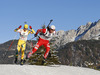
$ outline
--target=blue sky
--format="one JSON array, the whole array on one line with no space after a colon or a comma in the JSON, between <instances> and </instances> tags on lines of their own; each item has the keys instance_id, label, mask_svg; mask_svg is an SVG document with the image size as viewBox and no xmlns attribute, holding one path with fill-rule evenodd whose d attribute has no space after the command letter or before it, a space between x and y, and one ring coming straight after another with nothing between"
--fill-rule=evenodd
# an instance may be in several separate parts
<instances>
[{"instance_id":1,"label":"blue sky","mask_svg":"<svg viewBox=\"0 0 100 75\"><path fill-rule=\"evenodd\" d=\"M56 29L57 31L62 30L67 31L73 29L77 29L80 25L84 25L88 22L90 21L93 22L98 21L100 18L100 0L0 0L0 33L1 31L0 39L0 43L3 43L9 40L13 39L16 34L16 32L14 32L14 29L18 27L20 25L24 26L24 22L27 21L27 24L31 25L35 31L40 28L41 28L41 25L45 23L47 25L51 19L55 20L51 23L56 26ZM29 35L28 39L32 38ZM19 36L19 34L17 37L18 40Z\"/></svg>"}]
</instances>

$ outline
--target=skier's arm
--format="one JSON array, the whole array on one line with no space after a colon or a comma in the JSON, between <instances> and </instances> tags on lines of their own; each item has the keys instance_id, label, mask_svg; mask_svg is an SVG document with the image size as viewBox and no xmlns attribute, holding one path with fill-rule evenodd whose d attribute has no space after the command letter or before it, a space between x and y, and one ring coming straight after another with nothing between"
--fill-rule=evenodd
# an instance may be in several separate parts
<instances>
[{"instance_id":1,"label":"skier's arm","mask_svg":"<svg viewBox=\"0 0 100 75\"><path fill-rule=\"evenodd\" d=\"M13 31L17 32L22 26L20 25L20 26Z\"/></svg>"},{"instance_id":2,"label":"skier's arm","mask_svg":"<svg viewBox=\"0 0 100 75\"><path fill-rule=\"evenodd\" d=\"M32 28L31 31L28 32L28 34L31 33L31 34L35 34L35 32Z\"/></svg>"},{"instance_id":3,"label":"skier's arm","mask_svg":"<svg viewBox=\"0 0 100 75\"><path fill-rule=\"evenodd\" d=\"M46 29L38 29L36 33L37 36L39 32L40 33L41 31L41 33L45 33L46 31Z\"/></svg>"},{"instance_id":4,"label":"skier's arm","mask_svg":"<svg viewBox=\"0 0 100 75\"><path fill-rule=\"evenodd\" d=\"M31 28L33 27L29 26L31 30L31 32L30 30L28 34L31 33L31 34L35 34L35 31Z\"/></svg>"}]
</instances>

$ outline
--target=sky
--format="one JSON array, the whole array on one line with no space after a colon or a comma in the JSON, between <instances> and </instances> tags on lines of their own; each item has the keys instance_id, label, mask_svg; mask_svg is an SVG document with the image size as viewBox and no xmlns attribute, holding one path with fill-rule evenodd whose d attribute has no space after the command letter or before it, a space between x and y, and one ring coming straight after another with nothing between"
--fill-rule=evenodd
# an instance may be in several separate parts
<instances>
[{"instance_id":1,"label":"sky","mask_svg":"<svg viewBox=\"0 0 100 75\"><path fill-rule=\"evenodd\" d=\"M75 31L78 27L82 25L86 25L87 22L94 22L99 20L100 18L100 0L0 0L0 33L1 31L0 39L0 43L3 43L7 41L15 39L16 34L17 35L16 39L20 38L19 37L19 33L18 36L15 31L14 33L14 29L22 25L22 29L24 25L25 20L29 26L30 24L34 30L40 29L43 24L48 25L48 24L52 18L53 20L54 21L50 24L56 26L56 31L62 30L67 31L73 29L75 29ZM35 35L29 35L28 39L29 39Z\"/></svg>"}]
</instances>

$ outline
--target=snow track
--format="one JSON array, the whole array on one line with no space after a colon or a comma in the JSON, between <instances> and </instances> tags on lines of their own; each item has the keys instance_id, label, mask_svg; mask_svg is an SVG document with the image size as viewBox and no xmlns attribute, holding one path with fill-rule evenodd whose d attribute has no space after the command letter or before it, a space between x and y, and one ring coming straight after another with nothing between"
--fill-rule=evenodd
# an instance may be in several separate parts
<instances>
[{"instance_id":1,"label":"snow track","mask_svg":"<svg viewBox=\"0 0 100 75\"><path fill-rule=\"evenodd\" d=\"M67 66L61 65L62 66L57 65L51 66L43 66L29 65L22 65L24 66L18 65L0 65L0 75L100 75L100 71L95 70L86 68L76 67Z\"/></svg>"}]
</instances>

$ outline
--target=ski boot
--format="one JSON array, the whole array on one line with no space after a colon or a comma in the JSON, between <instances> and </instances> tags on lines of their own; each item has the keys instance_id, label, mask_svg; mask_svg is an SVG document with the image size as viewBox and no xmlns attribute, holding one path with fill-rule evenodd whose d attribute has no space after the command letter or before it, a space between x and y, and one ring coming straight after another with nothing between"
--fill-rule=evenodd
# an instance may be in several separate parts
<instances>
[{"instance_id":1,"label":"ski boot","mask_svg":"<svg viewBox=\"0 0 100 75\"><path fill-rule=\"evenodd\" d=\"M24 63L24 60L22 58L20 64L21 65L25 64Z\"/></svg>"},{"instance_id":2,"label":"ski boot","mask_svg":"<svg viewBox=\"0 0 100 75\"><path fill-rule=\"evenodd\" d=\"M42 65L46 65L46 60L43 56Z\"/></svg>"},{"instance_id":3,"label":"ski boot","mask_svg":"<svg viewBox=\"0 0 100 75\"><path fill-rule=\"evenodd\" d=\"M18 58L16 56L15 59L14 63L17 64Z\"/></svg>"},{"instance_id":4,"label":"ski boot","mask_svg":"<svg viewBox=\"0 0 100 75\"><path fill-rule=\"evenodd\" d=\"M16 50L16 53L14 63L17 64L18 60L18 50Z\"/></svg>"}]
</instances>

